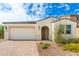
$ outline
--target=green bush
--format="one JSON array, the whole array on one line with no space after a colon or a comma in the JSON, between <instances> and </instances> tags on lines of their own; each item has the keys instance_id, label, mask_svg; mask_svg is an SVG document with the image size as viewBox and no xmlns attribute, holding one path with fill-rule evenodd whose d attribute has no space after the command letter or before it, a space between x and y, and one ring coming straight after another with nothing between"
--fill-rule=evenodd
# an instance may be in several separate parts
<instances>
[{"instance_id":1,"label":"green bush","mask_svg":"<svg viewBox=\"0 0 79 59\"><path fill-rule=\"evenodd\" d=\"M71 39L69 39L68 38L67 43L77 43L75 44L79 43L79 38L75 38Z\"/></svg>"},{"instance_id":2,"label":"green bush","mask_svg":"<svg viewBox=\"0 0 79 59\"><path fill-rule=\"evenodd\" d=\"M3 39L4 37L4 26L2 25L0 25L0 38Z\"/></svg>"},{"instance_id":3,"label":"green bush","mask_svg":"<svg viewBox=\"0 0 79 59\"><path fill-rule=\"evenodd\" d=\"M74 43L76 41L73 39L69 39L68 38L67 43Z\"/></svg>"},{"instance_id":4,"label":"green bush","mask_svg":"<svg viewBox=\"0 0 79 59\"><path fill-rule=\"evenodd\" d=\"M76 41L73 43L79 43L79 38L73 39Z\"/></svg>"},{"instance_id":5,"label":"green bush","mask_svg":"<svg viewBox=\"0 0 79 59\"><path fill-rule=\"evenodd\" d=\"M55 42L58 44L66 44L66 41L64 37L63 36L64 32L62 28L60 26L56 29L55 34Z\"/></svg>"},{"instance_id":6,"label":"green bush","mask_svg":"<svg viewBox=\"0 0 79 59\"><path fill-rule=\"evenodd\" d=\"M69 44L67 44L63 45L64 50L68 50L74 52L79 52L79 44L71 43Z\"/></svg>"},{"instance_id":7,"label":"green bush","mask_svg":"<svg viewBox=\"0 0 79 59\"><path fill-rule=\"evenodd\" d=\"M67 39L61 38L63 39L58 38L60 39L55 39L56 43L61 44L65 44L69 43L67 44L73 43L78 44L79 42L79 38L77 38Z\"/></svg>"},{"instance_id":8,"label":"green bush","mask_svg":"<svg viewBox=\"0 0 79 59\"><path fill-rule=\"evenodd\" d=\"M63 27L60 26L56 29L55 34L55 42L58 44L66 44L69 43L67 44L73 43L77 43L75 44L79 43L79 38L73 38L71 39L65 38L64 34L65 34L63 30L64 24Z\"/></svg>"},{"instance_id":9,"label":"green bush","mask_svg":"<svg viewBox=\"0 0 79 59\"><path fill-rule=\"evenodd\" d=\"M49 48L50 45L47 43L43 43L42 46L43 49L45 49Z\"/></svg>"},{"instance_id":10,"label":"green bush","mask_svg":"<svg viewBox=\"0 0 79 59\"><path fill-rule=\"evenodd\" d=\"M55 39L55 42L58 44L66 44L67 42L68 41L63 38L58 38L60 39Z\"/></svg>"}]
</instances>

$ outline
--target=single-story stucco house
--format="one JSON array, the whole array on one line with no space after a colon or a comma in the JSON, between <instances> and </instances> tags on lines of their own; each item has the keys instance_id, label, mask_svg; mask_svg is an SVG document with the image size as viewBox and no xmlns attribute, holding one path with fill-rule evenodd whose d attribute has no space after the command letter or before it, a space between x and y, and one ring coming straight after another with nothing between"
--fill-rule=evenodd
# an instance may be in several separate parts
<instances>
[{"instance_id":1,"label":"single-story stucco house","mask_svg":"<svg viewBox=\"0 0 79 59\"><path fill-rule=\"evenodd\" d=\"M22 22L3 22L4 26L5 26L4 31L4 39L9 40L53 40L54 42L55 33L56 29L59 25L63 25L64 23L65 27L64 25L65 29L65 37L68 38L79 38L79 15L69 15L67 16L63 16L58 19L53 17L49 17L41 20L36 21Z\"/></svg>"}]
</instances>

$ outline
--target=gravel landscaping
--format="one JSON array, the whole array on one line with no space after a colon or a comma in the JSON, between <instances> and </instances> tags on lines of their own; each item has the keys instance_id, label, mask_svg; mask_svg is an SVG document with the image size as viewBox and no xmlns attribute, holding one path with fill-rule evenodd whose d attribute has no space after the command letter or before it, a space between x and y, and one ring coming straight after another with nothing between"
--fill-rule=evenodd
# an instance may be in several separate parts
<instances>
[{"instance_id":1,"label":"gravel landscaping","mask_svg":"<svg viewBox=\"0 0 79 59\"><path fill-rule=\"evenodd\" d=\"M51 46L47 49L42 49L39 44L41 42L37 42L37 46L38 50L40 56L79 56L79 53L75 53L68 51L64 51L62 47L59 46L55 43L53 43L49 41L48 40L48 44L50 42L51 44ZM43 42L44 42L44 41L43 40Z\"/></svg>"}]
</instances>

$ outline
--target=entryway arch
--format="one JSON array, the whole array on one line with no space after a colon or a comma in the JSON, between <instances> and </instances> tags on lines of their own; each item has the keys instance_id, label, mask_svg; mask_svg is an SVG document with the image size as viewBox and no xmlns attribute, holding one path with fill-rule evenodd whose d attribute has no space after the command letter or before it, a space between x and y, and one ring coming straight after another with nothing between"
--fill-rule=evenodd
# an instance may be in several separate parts
<instances>
[{"instance_id":1,"label":"entryway arch","mask_svg":"<svg viewBox=\"0 0 79 59\"><path fill-rule=\"evenodd\" d=\"M49 40L49 30L48 26L43 26L41 29L41 39L44 40Z\"/></svg>"}]
</instances>

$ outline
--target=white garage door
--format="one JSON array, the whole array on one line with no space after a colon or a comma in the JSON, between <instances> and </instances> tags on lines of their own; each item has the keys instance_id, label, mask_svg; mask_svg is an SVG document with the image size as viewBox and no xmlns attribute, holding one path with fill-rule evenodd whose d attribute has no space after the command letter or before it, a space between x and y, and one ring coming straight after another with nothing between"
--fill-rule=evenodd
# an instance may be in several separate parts
<instances>
[{"instance_id":1,"label":"white garage door","mask_svg":"<svg viewBox=\"0 0 79 59\"><path fill-rule=\"evenodd\" d=\"M10 28L10 39L13 40L35 40L35 28Z\"/></svg>"}]
</instances>

